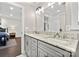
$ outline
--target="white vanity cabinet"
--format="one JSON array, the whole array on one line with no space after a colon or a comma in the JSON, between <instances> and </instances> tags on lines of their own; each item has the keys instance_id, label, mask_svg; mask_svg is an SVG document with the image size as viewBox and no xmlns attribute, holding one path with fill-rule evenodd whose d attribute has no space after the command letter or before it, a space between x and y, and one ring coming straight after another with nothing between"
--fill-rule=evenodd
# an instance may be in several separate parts
<instances>
[{"instance_id":1,"label":"white vanity cabinet","mask_svg":"<svg viewBox=\"0 0 79 59\"><path fill-rule=\"evenodd\" d=\"M25 42L24 40L25 44L24 45L26 55L29 57L37 57L37 40L27 35L25 35L24 38Z\"/></svg>"},{"instance_id":2,"label":"white vanity cabinet","mask_svg":"<svg viewBox=\"0 0 79 59\"><path fill-rule=\"evenodd\" d=\"M24 40L25 40L24 43L25 41L24 46L25 52L27 56L31 56L31 41L29 36L25 35Z\"/></svg>"},{"instance_id":3,"label":"white vanity cabinet","mask_svg":"<svg viewBox=\"0 0 79 59\"><path fill-rule=\"evenodd\" d=\"M50 50L41 48L38 48L38 57L63 57L60 53L59 55L55 53L57 52L55 51L50 52Z\"/></svg>"},{"instance_id":4,"label":"white vanity cabinet","mask_svg":"<svg viewBox=\"0 0 79 59\"><path fill-rule=\"evenodd\" d=\"M37 57L37 40L31 37L31 57Z\"/></svg>"},{"instance_id":5,"label":"white vanity cabinet","mask_svg":"<svg viewBox=\"0 0 79 59\"><path fill-rule=\"evenodd\" d=\"M72 56L72 53L71 52L64 49L58 47L54 45L48 43L36 38L32 37L28 35L25 35L24 39L25 37L25 51L27 56L32 57L68 57Z\"/></svg>"},{"instance_id":6,"label":"white vanity cabinet","mask_svg":"<svg viewBox=\"0 0 79 59\"><path fill-rule=\"evenodd\" d=\"M37 47L36 46L32 46L31 51L31 57L37 57Z\"/></svg>"},{"instance_id":7,"label":"white vanity cabinet","mask_svg":"<svg viewBox=\"0 0 79 59\"><path fill-rule=\"evenodd\" d=\"M54 50L49 48L50 47L43 45L46 44L48 43L46 43L39 41L38 42L38 48L39 46L38 51L41 49L43 51L45 51L43 52L47 54L44 55L45 58L45 56L48 57L62 57L64 56L60 53ZM38 54L39 55L40 55L39 51ZM45 43L43 44L41 43ZM42 53L42 54L43 54L43 53Z\"/></svg>"},{"instance_id":8,"label":"white vanity cabinet","mask_svg":"<svg viewBox=\"0 0 79 59\"><path fill-rule=\"evenodd\" d=\"M40 48L38 48L38 57L48 57L48 56L47 52Z\"/></svg>"},{"instance_id":9,"label":"white vanity cabinet","mask_svg":"<svg viewBox=\"0 0 79 59\"><path fill-rule=\"evenodd\" d=\"M48 54L48 56L53 57L51 56L58 57L67 57L71 56L71 52L65 50L58 47L53 46L55 45L51 45L49 44L44 42L38 41L38 47L47 52ZM39 50L39 49L38 48L38 50Z\"/></svg>"}]
</instances>

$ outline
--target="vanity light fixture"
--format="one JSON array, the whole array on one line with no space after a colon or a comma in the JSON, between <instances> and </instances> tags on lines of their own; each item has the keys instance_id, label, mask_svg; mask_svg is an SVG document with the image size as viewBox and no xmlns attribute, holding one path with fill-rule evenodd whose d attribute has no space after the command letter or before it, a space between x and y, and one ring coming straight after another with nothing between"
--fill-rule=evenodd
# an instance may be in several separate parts
<instances>
[{"instance_id":1,"label":"vanity light fixture","mask_svg":"<svg viewBox=\"0 0 79 59\"><path fill-rule=\"evenodd\" d=\"M51 6L51 3L49 1L48 6Z\"/></svg>"},{"instance_id":2,"label":"vanity light fixture","mask_svg":"<svg viewBox=\"0 0 79 59\"><path fill-rule=\"evenodd\" d=\"M39 16L41 12L44 13L44 7L39 6L36 10L36 14L39 14Z\"/></svg>"},{"instance_id":3,"label":"vanity light fixture","mask_svg":"<svg viewBox=\"0 0 79 59\"><path fill-rule=\"evenodd\" d=\"M40 16L40 11L38 13Z\"/></svg>"},{"instance_id":4,"label":"vanity light fixture","mask_svg":"<svg viewBox=\"0 0 79 59\"><path fill-rule=\"evenodd\" d=\"M39 11L36 11L36 15L38 12Z\"/></svg>"},{"instance_id":5,"label":"vanity light fixture","mask_svg":"<svg viewBox=\"0 0 79 59\"><path fill-rule=\"evenodd\" d=\"M40 12L41 6L40 6L36 8L36 14L40 14Z\"/></svg>"},{"instance_id":6,"label":"vanity light fixture","mask_svg":"<svg viewBox=\"0 0 79 59\"><path fill-rule=\"evenodd\" d=\"M40 10L39 12L37 9L36 14L39 14L40 16Z\"/></svg>"},{"instance_id":7,"label":"vanity light fixture","mask_svg":"<svg viewBox=\"0 0 79 59\"><path fill-rule=\"evenodd\" d=\"M42 9L39 9L40 12L44 13L44 7L40 8Z\"/></svg>"},{"instance_id":8,"label":"vanity light fixture","mask_svg":"<svg viewBox=\"0 0 79 59\"><path fill-rule=\"evenodd\" d=\"M37 14L40 12L37 10L36 13Z\"/></svg>"}]
</instances>

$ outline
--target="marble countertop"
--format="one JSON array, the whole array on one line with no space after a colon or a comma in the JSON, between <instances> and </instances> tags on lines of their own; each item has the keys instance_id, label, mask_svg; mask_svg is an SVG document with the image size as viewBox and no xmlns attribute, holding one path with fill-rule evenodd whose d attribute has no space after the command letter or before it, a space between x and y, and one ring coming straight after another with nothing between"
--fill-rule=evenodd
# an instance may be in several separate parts
<instances>
[{"instance_id":1,"label":"marble countertop","mask_svg":"<svg viewBox=\"0 0 79 59\"><path fill-rule=\"evenodd\" d=\"M36 38L37 40L41 40L48 43L59 47L71 52L74 53L76 52L77 44L78 44L78 40L74 39L63 39L51 38L47 38L47 35L43 34L35 34L25 33L26 35Z\"/></svg>"}]
</instances>

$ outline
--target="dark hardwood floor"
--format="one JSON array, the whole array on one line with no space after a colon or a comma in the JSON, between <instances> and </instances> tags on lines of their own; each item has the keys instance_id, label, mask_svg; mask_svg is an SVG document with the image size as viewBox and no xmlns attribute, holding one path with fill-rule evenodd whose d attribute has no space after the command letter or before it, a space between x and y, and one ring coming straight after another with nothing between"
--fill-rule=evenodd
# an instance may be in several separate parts
<instances>
[{"instance_id":1,"label":"dark hardwood floor","mask_svg":"<svg viewBox=\"0 0 79 59\"><path fill-rule=\"evenodd\" d=\"M0 49L0 57L15 57L21 54L21 38L16 38L17 46L9 47L11 48Z\"/></svg>"}]
</instances>

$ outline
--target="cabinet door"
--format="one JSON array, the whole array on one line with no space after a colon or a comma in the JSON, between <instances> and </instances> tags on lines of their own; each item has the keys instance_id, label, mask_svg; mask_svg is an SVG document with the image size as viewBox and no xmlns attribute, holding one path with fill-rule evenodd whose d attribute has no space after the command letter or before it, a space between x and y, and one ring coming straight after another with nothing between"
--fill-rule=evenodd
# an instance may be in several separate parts
<instances>
[{"instance_id":1,"label":"cabinet door","mask_svg":"<svg viewBox=\"0 0 79 59\"><path fill-rule=\"evenodd\" d=\"M54 52L50 52L48 49L48 57L64 57L61 55L56 54L56 51L51 50Z\"/></svg>"},{"instance_id":2,"label":"cabinet door","mask_svg":"<svg viewBox=\"0 0 79 59\"><path fill-rule=\"evenodd\" d=\"M38 48L38 57L48 57L48 54L44 51L42 49Z\"/></svg>"},{"instance_id":3,"label":"cabinet door","mask_svg":"<svg viewBox=\"0 0 79 59\"><path fill-rule=\"evenodd\" d=\"M37 57L37 40L31 37L31 57Z\"/></svg>"},{"instance_id":4,"label":"cabinet door","mask_svg":"<svg viewBox=\"0 0 79 59\"><path fill-rule=\"evenodd\" d=\"M37 46L37 39L31 38L32 44L33 45Z\"/></svg>"},{"instance_id":5,"label":"cabinet door","mask_svg":"<svg viewBox=\"0 0 79 59\"><path fill-rule=\"evenodd\" d=\"M35 46L33 45L31 49L31 57L37 57L37 46Z\"/></svg>"},{"instance_id":6,"label":"cabinet door","mask_svg":"<svg viewBox=\"0 0 79 59\"><path fill-rule=\"evenodd\" d=\"M31 41L30 37L26 35L25 38L25 40L24 47L25 45L24 49L25 47L25 51L28 57L29 56L31 55Z\"/></svg>"},{"instance_id":7,"label":"cabinet door","mask_svg":"<svg viewBox=\"0 0 79 59\"><path fill-rule=\"evenodd\" d=\"M37 55L37 40L36 40L33 38L27 35L23 38L25 38L25 51L27 55L27 56L32 57L36 57Z\"/></svg>"},{"instance_id":8,"label":"cabinet door","mask_svg":"<svg viewBox=\"0 0 79 59\"><path fill-rule=\"evenodd\" d=\"M60 56L61 57L66 56L64 57L69 57L70 55L70 53L66 51L61 49L54 46L52 46L46 43L39 41L38 42L38 47L41 47L43 49L47 49L47 51L51 51L52 55L53 53L58 55L58 58Z\"/></svg>"},{"instance_id":9,"label":"cabinet door","mask_svg":"<svg viewBox=\"0 0 79 59\"><path fill-rule=\"evenodd\" d=\"M24 49L27 56L27 54L28 48L27 50L28 44L28 38L27 40L26 35L24 35Z\"/></svg>"},{"instance_id":10,"label":"cabinet door","mask_svg":"<svg viewBox=\"0 0 79 59\"><path fill-rule=\"evenodd\" d=\"M39 48L38 51L38 57L64 57L61 55L56 54L56 53L57 52L52 50L52 52L47 49L45 49Z\"/></svg>"},{"instance_id":11,"label":"cabinet door","mask_svg":"<svg viewBox=\"0 0 79 59\"><path fill-rule=\"evenodd\" d=\"M28 52L26 51L30 50L28 48L28 36L24 36L24 47L26 55L28 56Z\"/></svg>"},{"instance_id":12,"label":"cabinet door","mask_svg":"<svg viewBox=\"0 0 79 59\"><path fill-rule=\"evenodd\" d=\"M28 52L27 50L28 56L31 56L31 48L32 42L31 44L31 39L28 35L28 44L26 48L28 48Z\"/></svg>"}]
</instances>

